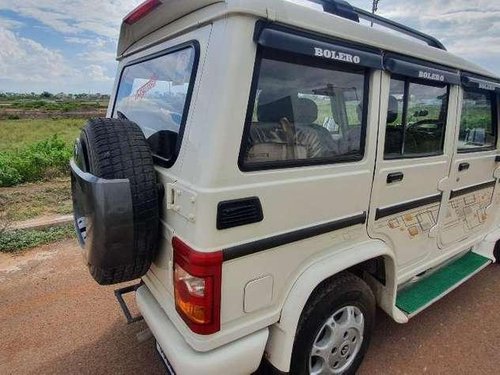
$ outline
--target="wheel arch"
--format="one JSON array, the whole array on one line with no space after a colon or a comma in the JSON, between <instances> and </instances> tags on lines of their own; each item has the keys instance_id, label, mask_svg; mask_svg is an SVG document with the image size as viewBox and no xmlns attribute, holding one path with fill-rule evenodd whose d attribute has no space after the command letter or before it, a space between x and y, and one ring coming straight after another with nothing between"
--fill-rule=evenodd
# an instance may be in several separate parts
<instances>
[{"instance_id":1,"label":"wheel arch","mask_svg":"<svg viewBox=\"0 0 500 375\"><path fill-rule=\"evenodd\" d=\"M287 296L283 305L279 321L270 327L270 334L266 348L266 358L277 371L286 372L290 371L291 357L296 332L299 320L303 310L310 298L320 285L327 281L342 271L354 271L358 265L357 271L370 261L382 258L385 271L385 286L374 277L369 277L369 280L365 280L372 290L376 298L378 305L392 316L396 290L396 279L394 253L383 241L373 240L360 245L355 246L318 261L307 268L295 281Z\"/></svg>"}]
</instances>

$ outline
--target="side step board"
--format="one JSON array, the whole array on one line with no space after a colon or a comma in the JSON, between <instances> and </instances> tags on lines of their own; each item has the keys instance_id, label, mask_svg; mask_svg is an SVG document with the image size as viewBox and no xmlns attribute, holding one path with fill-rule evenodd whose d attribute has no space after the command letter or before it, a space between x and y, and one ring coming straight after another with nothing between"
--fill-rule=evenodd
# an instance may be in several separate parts
<instances>
[{"instance_id":1,"label":"side step board","mask_svg":"<svg viewBox=\"0 0 500 375\"><path fill-rule=\"evenodd\" d=\"M408 317L412 317L443 297L493 262L489 259L471 251L461 257L444 266L438 270L416 282L404 287L398 291L396 302L396 306L405 313Z\"/></svg>"}]
</instances>

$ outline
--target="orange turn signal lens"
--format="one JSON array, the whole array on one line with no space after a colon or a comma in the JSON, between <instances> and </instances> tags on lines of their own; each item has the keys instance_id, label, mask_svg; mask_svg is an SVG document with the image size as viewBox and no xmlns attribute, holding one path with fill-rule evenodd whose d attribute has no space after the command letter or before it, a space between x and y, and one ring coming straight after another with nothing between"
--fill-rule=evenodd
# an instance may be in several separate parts
<instances>
[{"instance_id":1,"label":"orange turn signal lens","mask_svg":"<svg viewBox=\"0 0 500 375\"><path fill-rule=\"evenodd\" d=\"M192 249L178 238L175 236L172 242L174 253L174 269L173 276L175 300L176 309L181 317L192 331L199 334L211 334L219 331L220 327L221 275L222 277L222 252L220 251L203 253Z\"/></svg>"}]
</instances>

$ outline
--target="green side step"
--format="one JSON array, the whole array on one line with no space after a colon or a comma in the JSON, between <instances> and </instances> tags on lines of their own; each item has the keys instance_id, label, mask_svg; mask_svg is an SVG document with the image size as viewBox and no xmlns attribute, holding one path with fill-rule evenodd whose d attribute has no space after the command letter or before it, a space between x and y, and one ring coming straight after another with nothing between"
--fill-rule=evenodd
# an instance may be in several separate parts
<instances>
[{"instance_id":1,"label":"green side step","mask_svg":"<svg viewBox=\"0 0 500 375\"><path fill-rule=\"evenodd\" d=\"M465 281L490 263L491 260L478 254L472 252L468 252L463 256L424 278L399 291L397 296L396 303L397 307L409 315L414 315Z\"/></svg>"}]
</instances>

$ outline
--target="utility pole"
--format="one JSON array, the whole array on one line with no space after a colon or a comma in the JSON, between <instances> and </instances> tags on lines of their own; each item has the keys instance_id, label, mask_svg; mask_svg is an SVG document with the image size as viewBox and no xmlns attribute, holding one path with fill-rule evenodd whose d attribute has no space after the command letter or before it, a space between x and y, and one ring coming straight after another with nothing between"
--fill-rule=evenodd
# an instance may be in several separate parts
<instances>
[{"instance_id":1,"label":"utility pole","mask_svg":"<svg viewBox=\"0 0 500 375\"><path fill-rule=\"evenodd\" d=\"M375 14L378 9L378 5L380 0L373 0L372 7L372 14ZM371 27L373 27L373 20L371 23Z\"/></svg>"}]
</instances>

